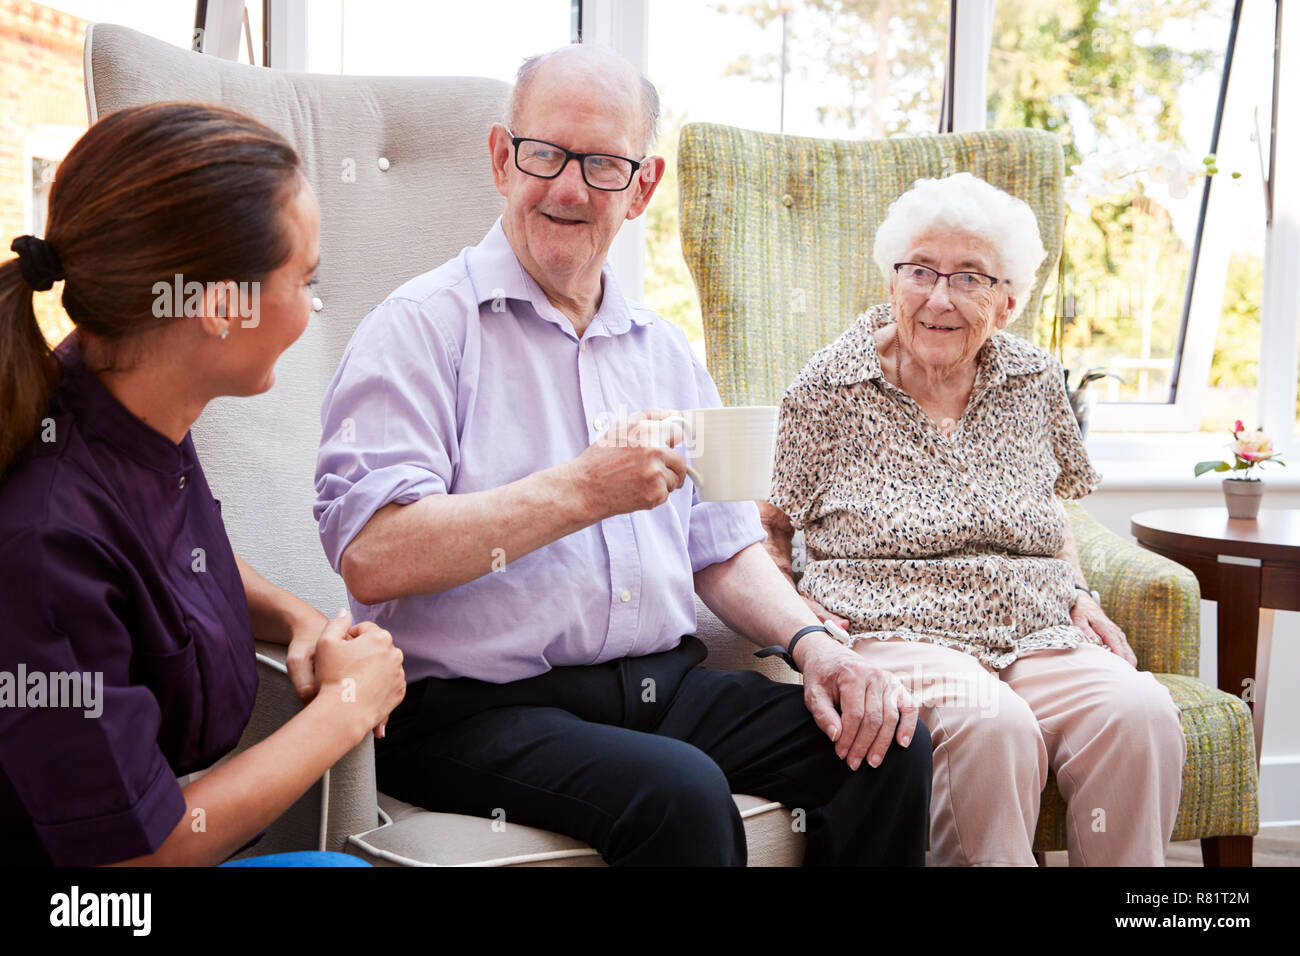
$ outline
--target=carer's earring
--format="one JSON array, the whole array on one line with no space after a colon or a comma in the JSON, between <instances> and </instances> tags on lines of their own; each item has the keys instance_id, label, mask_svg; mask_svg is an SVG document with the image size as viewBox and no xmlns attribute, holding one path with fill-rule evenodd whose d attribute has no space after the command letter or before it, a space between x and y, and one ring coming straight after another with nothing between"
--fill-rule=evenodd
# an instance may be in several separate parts
<instances>
[{"instance_id":1,"label":"carer's earring","mask_svg":"<svg viewBox=\"0 0 1300 956\"><path fill-rule=\"evenodd\" d=\"M229 331L228 327L223 329L219 337L221 340L225 340L227 338Z\"/></svg>"}]
</instances>

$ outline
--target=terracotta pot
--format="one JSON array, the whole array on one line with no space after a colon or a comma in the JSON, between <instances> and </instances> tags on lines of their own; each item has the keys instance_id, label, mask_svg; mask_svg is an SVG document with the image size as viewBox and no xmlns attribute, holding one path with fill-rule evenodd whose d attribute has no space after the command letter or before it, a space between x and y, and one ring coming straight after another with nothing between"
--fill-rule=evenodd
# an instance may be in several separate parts
<instances>
[{"instance_id":1,"label":"terracotta pot","mask_svg":"<svg viewBox=\"0 0 1300 956\"><path fill-rule=\"evenodd\" d=\"M1264 488L1264 482L1260 480L1234 479L1223 479L1223 489L1229 518L1252 520L1256 519L1261 505Z\"/></svg>"}]
</instances>

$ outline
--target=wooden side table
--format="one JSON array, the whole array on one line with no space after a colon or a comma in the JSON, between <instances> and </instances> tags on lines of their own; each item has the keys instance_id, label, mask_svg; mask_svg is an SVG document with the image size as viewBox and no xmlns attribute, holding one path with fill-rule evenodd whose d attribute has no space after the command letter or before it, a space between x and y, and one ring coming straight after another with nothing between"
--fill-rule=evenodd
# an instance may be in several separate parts
<instances>
[{"instance_id":1,"label":"wooden side table","mask_svg":"<svg viewBox=\"0 0 1300 956\"><path fill-rule=\"evenodd\" d=\"M1138 513L1131 518L1131 531L1140 545L1190 569L1198 579L1203 599L1217 601L1218 689L1244 698L1252 708L1257 765L1260 759L1274 610L1300 610L1300 510L1262 509L1257 520L1229 519L1224 507L1157 510Z\"/></svg>"}]
</instances>

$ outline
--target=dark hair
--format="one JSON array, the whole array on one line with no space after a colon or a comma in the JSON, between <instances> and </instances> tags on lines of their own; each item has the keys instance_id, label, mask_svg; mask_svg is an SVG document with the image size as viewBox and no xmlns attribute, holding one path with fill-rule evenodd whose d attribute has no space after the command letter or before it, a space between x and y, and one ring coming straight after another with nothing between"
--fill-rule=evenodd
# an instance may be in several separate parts
<instances>
[{"instance_id":1,"label":"dark hair","mask_svg":"<svg viewBox=\"0 0 1300 956\"><path fill-rule=\"evenodd\" d=\"M293 250L282 212L295 195L302 163L291 145L279 134L241 112L197 102L155 103L112 112L90 127L60 163L51 189L45 238L62 264L65 279L61 303L75 326L109 343L120 343L173 320L154 316L154 284L182 273L186 281L260 280L287 261ZM58 380L58 365L36 322L31 287L22 276L17 258L0 263L0 475L35 434Z\"/></svg>"}]
</instances>

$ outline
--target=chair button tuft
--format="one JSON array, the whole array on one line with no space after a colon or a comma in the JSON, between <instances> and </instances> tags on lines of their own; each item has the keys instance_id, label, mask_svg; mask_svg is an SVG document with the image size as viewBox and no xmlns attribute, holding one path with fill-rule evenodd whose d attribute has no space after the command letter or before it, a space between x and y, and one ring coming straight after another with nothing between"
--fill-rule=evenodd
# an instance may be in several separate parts
<instances>
[{"instance_id":1,"label":"chair button tuft","mask_svg":"<svg viewBox=\"0 0 1300 956\"><path fill-rule=\"evenodd\" d=\"M782 203L786 208L790 207L794 204L794 200L793 196L787 193L782 198Z\"/></svg>"},{"instance_id":2,"label":"chair button tuft","mask_svg":"<svg viewBox=\"0 0 1300 956\"><path fill-rule=\"evenodd\" d=\"M382 171L387 171L390 167L390 162L387 157L379 157L377 164L379 169Z\"/></svg>"}]
</instances>

